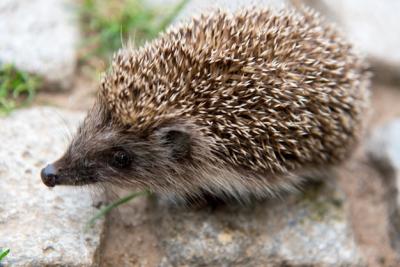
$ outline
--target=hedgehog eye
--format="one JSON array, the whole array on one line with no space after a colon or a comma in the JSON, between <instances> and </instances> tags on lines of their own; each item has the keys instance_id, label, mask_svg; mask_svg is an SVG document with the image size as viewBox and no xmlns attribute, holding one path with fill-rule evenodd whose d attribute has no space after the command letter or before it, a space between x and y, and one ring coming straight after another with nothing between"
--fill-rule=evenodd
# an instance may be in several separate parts
<instances>
[{"instance_id":1,"label":"hedgehog eye","mask_svg":"<svg viewBox=\"0 0 400 267\"><path fill-rule=\"evenodd\" d=\"M111 162L114 167L121 168L125 168L129 166L132 160L130 155L124 151L118 151L113 154L112 162Z\"/></svg>"}]
</instances>

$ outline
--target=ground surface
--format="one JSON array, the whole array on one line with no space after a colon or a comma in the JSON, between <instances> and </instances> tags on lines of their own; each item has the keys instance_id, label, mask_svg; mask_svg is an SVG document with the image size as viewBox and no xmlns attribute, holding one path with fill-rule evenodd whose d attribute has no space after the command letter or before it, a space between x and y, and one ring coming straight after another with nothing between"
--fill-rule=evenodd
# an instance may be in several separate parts
<instances>
[{"instance_id":1,"label":"ground surface","mask_svg":"<svg viewBox=\"0 0 400 267\"><path fill-rule=\"evenodd\" d=\"M388 208L386 203L389 189L380 173L376 171L366 157L361 147L352 160L348 162L339 175L339 182L348 199L349 213L356 239L367 258L370 266L397 266L395 251L390 247L390 238L387 229ZM157 266L162 257L162 252L159 247L154 231L158 223L153 220L147 199L138 199L112 212L108 222L106 236L102 254L102 266ZM367 135L370 130L396 117L400 117L400 89L395 85L385 85L377 82L373 84L372 99L373 110L371 114ZM78 78L73 91L64 93L44 92L39 94L34 104L35 105L44 103L74 110L85 110L89 108L95 96L97 85L89 82L84 78Z\"/></svg>"}]
</instances>

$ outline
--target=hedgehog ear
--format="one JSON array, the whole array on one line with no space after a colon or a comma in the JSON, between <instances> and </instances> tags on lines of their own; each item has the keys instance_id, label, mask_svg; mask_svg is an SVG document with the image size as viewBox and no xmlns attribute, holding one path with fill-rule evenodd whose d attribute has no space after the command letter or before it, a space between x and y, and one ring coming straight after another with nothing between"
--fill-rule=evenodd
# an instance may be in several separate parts
<instances>
[{"instance_id":1,"label":"hedgehog ear","mask_svg":"<svg viewBox=\"0 0 400 267\"><path fill-rule=\"evenodd\" d=\"M162 133L161 134L161 140L162 144L169 148L171 156L175 159L182 159L189 156L191 151L191 138L189 133L181 129L167 128L169 129L163 129Z\"/></svg>"}]
</instances>

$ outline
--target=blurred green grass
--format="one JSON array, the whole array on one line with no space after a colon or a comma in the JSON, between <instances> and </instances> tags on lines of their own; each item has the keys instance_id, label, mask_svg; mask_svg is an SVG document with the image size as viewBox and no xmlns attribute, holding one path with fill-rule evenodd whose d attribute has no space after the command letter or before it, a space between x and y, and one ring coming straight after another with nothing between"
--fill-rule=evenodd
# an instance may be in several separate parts
<instances>
[{"instance_id":1,"label":"blurred green grass","mask_svg":"<svg viewBox=\"0 0 400 267\"><path fill-rule=\"evenodd\" d=\"M84 40L79 55L80 63L93 66L97 69L103 70L106 67L104 61L108 60L110 56L127 42L131 45L136 46L141 46L144 42L154 38L169 25L184 6L188 0L182 0L174 6L166 7L154 7L141 0L118 0L114 1L100 0L82 0L79 11L82 25L83 36Z\"/></svg>"},{"instance_id":2,"label":"blurred green grass","mask_svg":"<svg viewBox=\"0 0 400 267\"><path fill-rule=\"evenodd\" d=\"M0 65L0 115L6 115L11 112L15 108L23 106L29 103L33 98L38 88L41 84L41 79L36 76L23 71L19 70L14 66L10 64Z\"/></svg>"}]
</instances>

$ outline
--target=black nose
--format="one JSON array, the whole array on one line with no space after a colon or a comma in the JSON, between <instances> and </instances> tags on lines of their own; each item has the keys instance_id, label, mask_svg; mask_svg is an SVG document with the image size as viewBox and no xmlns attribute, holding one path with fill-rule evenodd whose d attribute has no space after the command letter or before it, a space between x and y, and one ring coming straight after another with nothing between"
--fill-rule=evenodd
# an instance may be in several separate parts
<instances>
[{"instance_id":1,"label":"black nose","mask_svg":"<svg viewBox=\"0 0 400 267\"><path fill-rule=\"evenodd\" d=\"M41 170L41 178L44 184L49 187L55 187L58 176L57 178L57 172L55 168L51 163Z\"/></svg>"}]
</instances>

